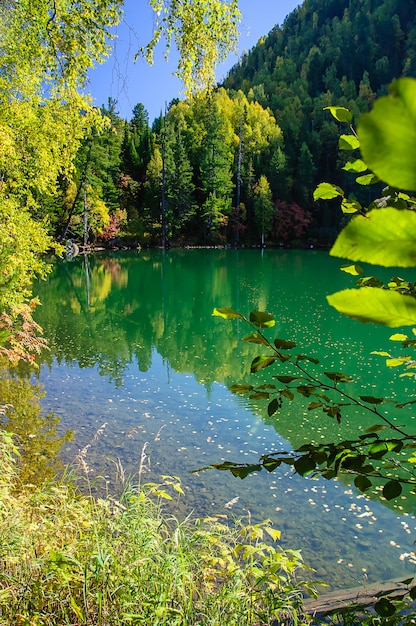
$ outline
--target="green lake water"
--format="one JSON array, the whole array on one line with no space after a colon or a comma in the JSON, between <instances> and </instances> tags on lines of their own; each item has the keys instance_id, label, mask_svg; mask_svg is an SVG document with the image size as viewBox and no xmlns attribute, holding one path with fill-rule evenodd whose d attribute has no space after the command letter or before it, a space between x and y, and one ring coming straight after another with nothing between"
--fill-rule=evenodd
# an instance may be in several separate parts
<instances>
[{"instance_id":1,"label":"green lake water","mask_svg":"<svg viewBox=\"0 0 416 626\"><path fill-rule=\"evenodd\" d=\"M192 470L223 460L256 462L262 453L290 449L307 441L330 441L340 435L345 437L372 425L375 420L352 409L344 414L341 425L321 412L307 411L305 398L284 404L280 412L269 419L266 404L254 405L244 397L233 395L227 387L235 383L270 382L271 375L292 373L282 363L252 376L249 372L250 362L260 351L258 346L241 341L251 331L241 322L224 321L211 315L213 307L231 307L246 314L253 310L267 310L278 319L269 336L297 341L296 351L320 358L316 371L333 370L355 375L356 381L344 388L357 394L405 398L413 381L399 378L396 370L387 369L382 358L369 354L374 350L393 350L389 329L347 320L327 305L324 295L352 285L354 279L339 270L342 261L329 257L328 252L283 250L173 250L98 254L55 263L48 280L35 286L42 303L36 316L50 342L51 352L43 354L39 377L46 391L42 406L60 416L62 429L72 428L76 436L64 449L64 461L71 463L81 448L89 444L86 459L92 477L100 476L113 483L119 462L127 474L137 474L144 448L146 472L141 480L157 480L164 474L180 476L185 494L173 507L176 514L247 516L256 521L270 518L282 534L281 545L302 550L305 561L317 570L315 576L337 589L414 573L414 566L405 555L412 551L415 532L414 504L403 496L394 504L367 499L347 482L300 478L286 466L273 473L261 472L242 481L225 472L209 471L191 475ZM398 423L410 425L414 419L412 408L401 411Z\"/></svg>"}]
</instances>

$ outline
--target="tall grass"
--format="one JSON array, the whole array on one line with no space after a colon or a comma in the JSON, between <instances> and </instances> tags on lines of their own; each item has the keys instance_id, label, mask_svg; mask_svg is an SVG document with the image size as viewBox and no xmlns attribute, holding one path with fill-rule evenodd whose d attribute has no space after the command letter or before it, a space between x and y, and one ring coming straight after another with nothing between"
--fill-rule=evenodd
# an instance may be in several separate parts
<instances>
[{"instance_id":1,"label":"tall grass","mask_svg":"<svg viewBox=\"0 0 416 626\"><path fill-rule=\"evenodd\" d=\"M69 479L37 487L20 485L16 465L17 450L10 435L0 431L0 625L87 625L114 626L123 624L217 626L278 624L291 623L306 624L308 620L298 618L302 604L302 580L297 580L307 572L298 551L282 551L265 540L278 539L278 532L267 522L255 525L231 524L222 516L201 520L189 519L179 521L165 512L164 503L182 492L179 482L174 477L164 477L161 483L126 487L120 499L109 496L101 498L80 494Z\"/></svg>"}]
</instances>

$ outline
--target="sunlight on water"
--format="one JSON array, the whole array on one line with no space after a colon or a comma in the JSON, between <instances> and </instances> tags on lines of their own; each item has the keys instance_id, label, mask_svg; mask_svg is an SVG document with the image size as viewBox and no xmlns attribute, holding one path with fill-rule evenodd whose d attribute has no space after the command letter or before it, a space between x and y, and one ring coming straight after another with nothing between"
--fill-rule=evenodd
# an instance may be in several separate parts
<instances>
[{"instance_id":1,"label":"sunlight on water","mask_svg":"<svg viewBox=\"0 0 416 626\"><path fill-rule=\"evenodd\" d=\"M374 422L350 410L339 427L331 418L306 410L300 401L285 404L279 414L270 419L262 404L252 405L244 397L231 395L225 384L250 381L249 365L259 348L240 341L248 333L241 323L226 322L210 317L213 306L231 306L245 313L261 305L278 317L273 336L297 340L307 354L319 355L324 368L351 373L370 370L364 389L374 395L383 394L393 373L387 372L382 359L369 355L372 350L386 349L390 332L342 319L327 307L324 296L349 282L338 270L339 263L323 253L269 251L261 257L259 252L184 251L163 256L160 252L89 259L89 270L80 259L71 265L58 265L47 284L37 287L43 304L38 317L53 348L41 367L40 378L47 391L43 406L62 417L62 428L73 428L77 437L64 449L65 461L71 463L81 448L91 443L86 460L93 478L101 477L97 483L114 482L119 460L127 474L136 475L142 460L143 447L146 443L146 480L157 480L164 473L181 477L186 496L175 504L176 515L191 513L200 516L219 512L260 521L269 517L282 533L282 546L301 549L306 562L316 568L316 576L337 588L413 574L412 551L416 521L406 500L398 501L396 509L360 495L346 482L303 479L284 466L272 474L252 475L242 481L225 472L209 471L192 475L191 471L222 460L256 462L262 453L289 449L309 440L330 440L338 431L343 437L353 428L366 428ZM112 291L100 292L103 271L112 272ZM398 394L406 393L406 384L401 379L394 390ZM93 293L86 293L85 271L89 271L88 287ZM94 441L94 434L104 425L101 435ZM258 379L271 375L264 371Z\"/></svg>"}]
</instances>

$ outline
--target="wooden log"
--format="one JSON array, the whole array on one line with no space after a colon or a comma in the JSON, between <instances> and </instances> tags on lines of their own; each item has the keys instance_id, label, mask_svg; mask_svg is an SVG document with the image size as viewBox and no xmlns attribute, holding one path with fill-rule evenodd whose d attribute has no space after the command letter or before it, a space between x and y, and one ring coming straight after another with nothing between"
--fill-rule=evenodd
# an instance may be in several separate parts
<instances>
[{"instance_id":1,"label":"wooden log","mask_svg":"<svg viewBox=\"0 0 416 626\"><path fill-rule=\"evenodd\" d=\"M316 599L309 599L305 600L303 605L304 613L311 616L325 615L331 613L351 608L369 607L376 604L382 595L388 595L393 598L402 597L407 594L416 583L415 578L404 579L400 578L376 583L348 589L337 590L321 596Z\"/></svg>"}]
</instances>

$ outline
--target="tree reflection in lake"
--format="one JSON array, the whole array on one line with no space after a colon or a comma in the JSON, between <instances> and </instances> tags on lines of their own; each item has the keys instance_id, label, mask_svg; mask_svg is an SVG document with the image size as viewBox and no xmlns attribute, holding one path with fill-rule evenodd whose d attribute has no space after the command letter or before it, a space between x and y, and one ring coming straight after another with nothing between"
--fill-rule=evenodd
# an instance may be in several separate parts
<instances>
[{"instance_id":1,"label":"tree reflection in lake","mask_svg":"<svg viewBox=\"0 0 416 626\"><path fill-rule=\"evenodd\" d=\"M4 363L0 367L0 395L1 401L0 422L2 427L15 435L20 454L19 461L19 478L22 484L40 485L44 482L52 480L63 467L60 457L62 446L72 439L72 433L68 429L62 436L58 432L60 417L50 412L45 415L42 410L41 399L44 394L39 384L31 383L28 378L11 373Z\"/></svg>"},{"instance_id":2,"label":"tree reflection in lake","mask_svg":"<svg viewBox=\"0 0 416 626\"><path fill-rule=\"evenodd\" d=\"M213 513L238 496L233 512L239 516L249 513L258 520L270 517L283 532L285 546L303 548L305 559L318 569L319 575L342 585L347 579L354 586L364 575L373 578L398 576L407 569L399 554L411 551L413 517L402 518L410 501L398 501L396 512L369 501L339 482L311 481L292 476L290 469L237 481L227 474L211 472L191 477L189 471L220 460L255 461L261 453L298 446L311 439L332 441L338 436L346 438L353 428L364 429L372 423L350 410L339 425L332 419L308 410L300 397L270 419L264 406L230 394L226 386L243 382L261 383L280 370L249 374L249 365L259 346L240 341L248 332L241 323L226 323L210 316L214 307L230 307L241 311L268 310L279 320L272 335L296 341L300 351L318 357L325 369L357 374L359 393L384 396L393 376L378 358L370 355L372 350L385 349L390 333L388 329L364 326L342 317L327 306L324 295L349 285L350 278L338 270L339 262L324 253L310 251L210 250L153 251L97 255L68 264L57 262L47 282L36 286L43 306L37 310L37 319L50 340L51 352L43 354L40 377L48 392L42 405L60 414L66 427L76 430L76 441L64 456L71 461L105 421L108 425L96 445L89 449L89 465L104 476L114 475L114 464L119 458L127 472L136 473L144 443L151 462L150 478L157 480L160 473L181 475L187 495L176 507L182 515L192 510L198 515ZM392 391L400 397L406 383L400 378Z\"/></svg>"}]
</instances>

